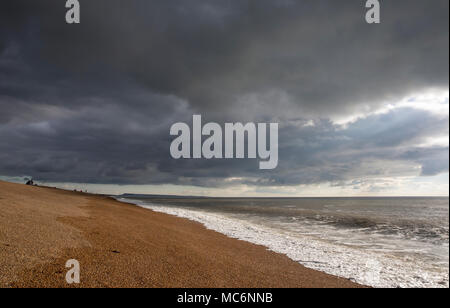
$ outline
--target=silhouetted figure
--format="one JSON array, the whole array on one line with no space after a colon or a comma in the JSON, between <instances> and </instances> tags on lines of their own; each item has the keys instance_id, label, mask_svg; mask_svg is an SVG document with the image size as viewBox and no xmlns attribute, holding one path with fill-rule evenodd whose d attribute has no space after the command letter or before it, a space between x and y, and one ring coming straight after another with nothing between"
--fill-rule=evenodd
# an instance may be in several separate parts
<instances>
[{"instance_id":1,"label":"silhouetted figure","mask_svg":"<svg viewBox=\"0 0 450 308\"><path fill-rule=\"evenodd\" d=\"M33 186L34 184L33 180L28 180L26 183L26 185Z\"/></svg>"}]
</instances>

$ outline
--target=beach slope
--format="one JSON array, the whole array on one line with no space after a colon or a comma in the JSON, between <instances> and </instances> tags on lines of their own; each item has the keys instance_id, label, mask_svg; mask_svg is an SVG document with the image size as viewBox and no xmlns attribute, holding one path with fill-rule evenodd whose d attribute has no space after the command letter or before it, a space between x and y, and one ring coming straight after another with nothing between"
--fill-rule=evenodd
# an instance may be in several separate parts
<instances>
[{"instance_id":1,"label":"beach slope","mask_svg":"<svg viewBox=\"0 0 450 308\"><path fill-rule=\"evenodd\" d=\"M264 247L229 238L221 234L207 229L198 223L118 202L108 197L71 192L50 188L29 186L0 182L0 287L190 287L360 287L351 281L308 269L282 255L269 251ZM68 285L65 280L66 271L65 264L68 259L77 259L81 266L81 283L77 285Z\"/></svg>"}]
</instances>

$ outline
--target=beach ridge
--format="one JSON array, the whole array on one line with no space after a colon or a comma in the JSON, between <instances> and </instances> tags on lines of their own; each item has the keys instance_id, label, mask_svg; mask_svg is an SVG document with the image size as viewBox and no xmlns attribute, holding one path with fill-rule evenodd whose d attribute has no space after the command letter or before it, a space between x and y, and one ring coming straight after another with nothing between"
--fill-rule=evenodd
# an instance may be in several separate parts
<instances>
[{"instance_id":1,"label":"beach ridge","mask_svg":"<svg viewBox=\"0 0 450 308\"><path fill-rule=\"evenodd\" d=\"M308 288L363 287L351 281L306 268L286 256L270 251L265 247L234 239L206 228L199 223L142 208L117 201L107 196L85 194L51 188L20 185L0 181L0 287L197 287L261 288L266 287ZM80 285L68 285L65 279L66 273L65 262L71 258L80 262L81 280Z\"/></svg>"}]
</instances>

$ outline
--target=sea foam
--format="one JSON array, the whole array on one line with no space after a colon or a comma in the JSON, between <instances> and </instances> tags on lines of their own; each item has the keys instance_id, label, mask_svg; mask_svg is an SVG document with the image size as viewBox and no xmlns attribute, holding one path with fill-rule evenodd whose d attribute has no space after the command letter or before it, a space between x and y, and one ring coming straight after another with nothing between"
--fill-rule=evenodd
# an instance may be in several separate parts
<instances>
[{"instance_id":1,"label":"sea foam","mask_svg":"<svg viewBox=\"0 0 450 308\"><path fill-rule=\"evenodd\" d=\"M449 288L448 266L445 271L435 265L430 265L415 259L380 253L369 252L362 249L331 243L304 235L295 236L285 233L280 230L257 224L241 219L228 217L224 215L197 210L164 206L146 201L122 198L118 198L119 201L131 203L150 210L184 218L201 223L208 229L224 234L230 237L246 241L255 244L265 246L270 250L284 255L308 268L345 278L367 286L383 288L430 288L434 287Z\"/></svg>"}]
</instances>

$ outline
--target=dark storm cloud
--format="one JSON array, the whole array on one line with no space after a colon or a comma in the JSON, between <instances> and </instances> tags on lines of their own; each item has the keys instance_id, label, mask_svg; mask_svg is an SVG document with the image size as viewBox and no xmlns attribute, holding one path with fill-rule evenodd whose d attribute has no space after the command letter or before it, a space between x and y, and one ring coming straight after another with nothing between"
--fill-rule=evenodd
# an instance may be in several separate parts
<instances>
[{"instance_id":1,"label":"dark storm cloud","mask_svg":"<svg viewBox=\"0 0 450 308\"><path fill-rule=\"evenodd\" d=\"M326 119L338 115L350 115L355 112L375 110L382 102L393 101L407 94L430 88L448 88L448 1L385 1L382 5L382 25L367 25L364 19L364 1L276 1L262 0L134 1L104 0L81 1L81 25L65 25L64 1L4 1L0 15L0 175L31 174L42 180L108 183L169 183L216 186L225 185L223 178L242 177L250 184L267 185L290 185L342 180L381 172L374 162L372 170L363 169L362 164L370 159L408 162L421 166L423 176L448 171L448 147L417 148L415 144L448 128L448 117L443 119L432 114L407 109L362 119L343 130ZM169 154L169 126L177 121L188 122L193 113L202 113L207 120L226 121L254 120L259 122L281 119L279 168L271 172L259 172L256 161L173 161ZM312 118L315 126L298 125Z\"/></svg>"},{"instance_id":2,"label":"dark storm cloud","mask_svg":"<svg viewBox=\"0 0 450 308\"><path fill-rule=\"evenodd\" d=\"M432 175L448 171L448 147L416 147L436 131L448 131L448 117L444 118L419 110L400 110L358 121L344 129L325 120L316 122L314 126L299 126L297 121L289 121L280 129L280 162L276 171L259 171L256 160L170 160L168 131L171 121L156 120L150 121L138 111L131 113L120 108L106 111L102 108L91 107L63 116L59 119L23 125L7 125L0 128L0 138L9 142L0 144L1 173L9 175L20 174L32 174L36 177L50 181L67 181L71 182L160 184L166 183L207 186L223 186L237 183L224 180L231 177L241 177L240 183L263 186L308 184L326 182L339 182L361 177L380 176L396 176L409 174L413 166L421 166L423 175ZM384 166L385 162L408 162L407 169L390 170ZM166 100L166 105L184 107L182 102ZM365 162L370 162L370 168L363 168Z\"/></svg>"},{"instance_id":3,"label":"dark storm cloud","mask_svg":"<svg viewBox=\"0 0 450 308\"><path fill-rule=\"evenodd\" d=\"M448 86L448 0L383 2L383 22L379 25L368 25L364 18L364 2L359 0L341 1L225 1L221 0L181 1L82 1L82 23L76 26L64 24L64 3L58 6L55 1L41 1L37 4L31 4L27 1L10 1L2 11L7 16L5 28L11 43L17 39L34 64L44 61L55 69L60 69L82 77L97 72L124 74L156 92L172 94L186 98L198 108L215 110L226 104L234 103L240 96L250 93L262 93L270 89L286 92L300 110L313 113L342 112L354 109L356 104L376 103L385 98L399 96L411 90L431 86Z\"/></svg>"}]
</instances>

